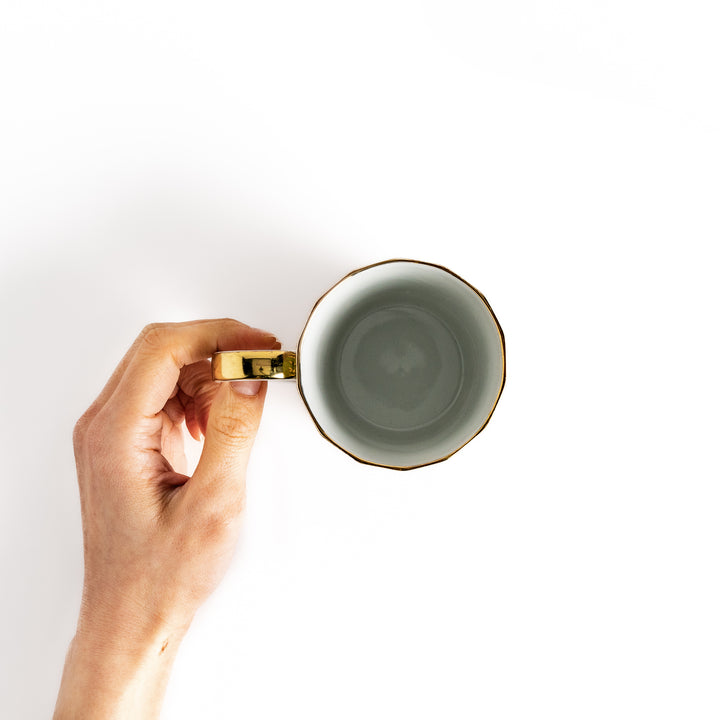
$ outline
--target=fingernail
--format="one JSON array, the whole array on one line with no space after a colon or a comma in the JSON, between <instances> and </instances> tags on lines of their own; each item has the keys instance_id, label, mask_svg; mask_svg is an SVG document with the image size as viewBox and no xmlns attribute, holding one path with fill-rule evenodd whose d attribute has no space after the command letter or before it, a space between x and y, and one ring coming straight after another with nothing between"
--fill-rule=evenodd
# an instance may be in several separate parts
<instances>
[{"instance_id":1,"label":"fingernail","mask_svg":"<svg viewBox=\"0 0 720 720\"><path fill-rule=\"evenodd\" d=\"M277 343L277 338L275 335L267 333L268 334L263 334L258 337L256 343L258 349L267 349L272 348L275 343Z\"/></svg>"},{"instance_id":2,"label":"fingernail","mask_svg":"<svg viewBox=\"0 0 720 720\"><path fill-rule=\"evenodd\" d=\"M234 381L230 383L234 391L243 396L252 396L257 395L261 387L262 380L244 380L242 381Z\"/></svg>"}]
</instances>

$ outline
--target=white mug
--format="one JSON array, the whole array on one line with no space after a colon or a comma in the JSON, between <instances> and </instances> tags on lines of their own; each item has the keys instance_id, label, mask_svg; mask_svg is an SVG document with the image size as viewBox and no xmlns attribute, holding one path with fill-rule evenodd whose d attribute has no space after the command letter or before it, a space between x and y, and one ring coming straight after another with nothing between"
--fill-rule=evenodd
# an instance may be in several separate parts
<instances>
[{"instance_id":1,"label":"white mug","mask_svg":"<svg viewBox=\"0 0 720 720\"><path fill-rule=\"evenodd\" d=\"M505 336L485 296L464 280L443 266L412 260L389 260L356 270L337 283L316 302L303 330L296 353L285 351L226 351L213 354L213 377L217 380L296 378L299 391L321 435L359 462L400 470L412 469L445 460L479 434L488 423L505 385Z\"/></svg>"}]
</instances>

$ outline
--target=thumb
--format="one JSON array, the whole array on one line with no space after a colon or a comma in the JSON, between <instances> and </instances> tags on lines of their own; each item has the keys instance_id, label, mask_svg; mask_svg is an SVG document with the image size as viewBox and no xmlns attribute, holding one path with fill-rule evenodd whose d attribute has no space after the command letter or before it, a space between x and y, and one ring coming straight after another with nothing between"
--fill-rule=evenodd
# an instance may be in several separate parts
<instances>
[{"instance_id":1,"label":"thumb","mask_svg":"<svg viewBox=\"0 0 720 720\"><path fill-rule=\"evenodd\" d=\"M217 500L219 494L229 493L236 497L244 497L245 485L245 472L262 414L267 387L267 381L244 381L235 383L222 383L210 407L203 450L191 483L207 497Z\"/></svg>"}]
</instances>

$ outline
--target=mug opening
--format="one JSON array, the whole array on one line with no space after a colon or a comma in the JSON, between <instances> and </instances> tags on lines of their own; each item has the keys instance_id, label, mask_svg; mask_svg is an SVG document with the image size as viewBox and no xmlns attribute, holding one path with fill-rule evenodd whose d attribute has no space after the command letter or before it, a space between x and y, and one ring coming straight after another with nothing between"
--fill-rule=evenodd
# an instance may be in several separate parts
<instances>
[{"instance_id":1,"label":"mug opening","mask_svg":"<svg viewBox=\"0 0 720 720\"><path fill-rule=\"evenodd\" d=\"M416 261L390 261L355 272L345 278L318 301L306 324L298 348L298 388L320 431L333 443L362 462L402 469L438 462L457 451L485 426L497 402L504 382L504 342L498 323L482 294L446 268Z\"/></svg>"}]
</instances>

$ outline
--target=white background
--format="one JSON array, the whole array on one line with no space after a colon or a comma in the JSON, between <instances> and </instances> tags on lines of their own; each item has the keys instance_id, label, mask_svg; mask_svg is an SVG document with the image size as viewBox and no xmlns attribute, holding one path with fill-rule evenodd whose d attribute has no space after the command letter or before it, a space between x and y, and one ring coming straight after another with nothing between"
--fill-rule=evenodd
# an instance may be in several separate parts
<instances>
[{"instance_id":1,"label":"white background","mask_svg":"<svg viewBox=\"0 0 720 720\"><path fill-rule=\"evenodd\" d=\"M271 387L250 470L248 506L241 545L224 584L202 609L180 651L167 694L163 718L553 718L717 718L720 714L720 637L718 417L718 262L720 177L719 28L715 3L627 0L302 2L4 1L0 7L0 459L0 718L47 718L51 713L67 645L73 634L82 583L81 527L71 445L71 429L144 323L229 315L276 332L287 348L295 344L315 299L349 270L390 257L409 257L447 265L485 293L506 332L508 360L507 386L488 429L457 455L438 465L404 474L359 465L319 437L292 382Z\"/></svg>"}]
</instances>

